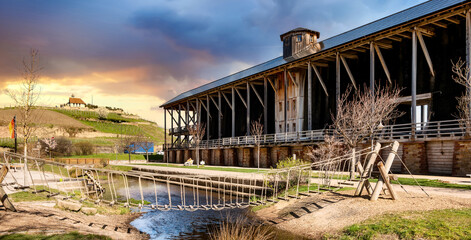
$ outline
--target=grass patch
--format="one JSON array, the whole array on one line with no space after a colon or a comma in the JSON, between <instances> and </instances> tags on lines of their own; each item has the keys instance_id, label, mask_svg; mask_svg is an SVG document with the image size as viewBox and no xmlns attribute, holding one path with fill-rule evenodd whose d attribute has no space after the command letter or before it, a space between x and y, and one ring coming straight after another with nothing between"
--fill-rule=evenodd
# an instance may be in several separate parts
<instances>
[{"instance_id":1,"label":"grass patch","mask_svg":"<svg viewBox=\"0 0 471 240\"><path fill-rule=\"evenodd\" d=\"M466 209L453 209L426 211L407 212L396 214L387 214L380 217L368 220L360 224L356 224L348 227L339 235L335 236L326 236L325 239L381 239L381 235L391 235L403 239L471 239L471 208Z\"/></svg>"},{"instance_id":2,"label":"grass patch","mask_svg":"<svg viewBox=\"0 0 471 240\"><path fill-rule=\"evenodd\" d=\"M25 202L36 201L48 201L52 199L46 196L46 194L38 193L36 194L32 193L32 190L28 190L30 191L22 191L14 193L8 195L9 199L13 201L14 202ZM38 189L40 188L38 187L37 187Z\"/></svg>"},{"instance_id":3,"label":"grass patch","mask_svg":"<svg viewBox=\"0 0 471 240\"><path fill-rule=\"evenodd\" d=\"M250 173L255 173L259 172L260 173L265 173L269 171L265 169L257 170L257 169L237 168L221 167L205 166L200 166L199 168L196 166L185 166L174 164L156 163L152 163L150 164L134 164L137 165L153 166L164 167L185 168L190 169L198 169L205 170L222 171L237 172Z\"/></svg>"},{"instance_id":4,"label":"grass patch","mask_svg":"<svg viewBox=\"0 0 471 240\"><path fill-rule=\"evenodd\" d=\"M126 153L117 153L119 154L111 153L97 153L99 154L85 155L74 155L66 158L103 158L111 160L109 161L118 160L129 160L129 155ZM137 154L130 154L131 160L146 160L145 155Z\"/></svg>"},{"instance_id":5,"label":"grass patch","mask_svg":"<svg viewBox=\"0 0 471 240\"><path fill-rule=\"evenodd\" d=\"M417 178L416 177L417 182L422 186L431 187L448 188L452 188L461 189L471 190L471 185L464 185L460 184L448 183L438 180L423 179ZM394 184L411 185L417 185L417 183L411 178L398 178L398 181L390 181ZM370 179L370 182L377 182L377 179Z\"/></svg>"},{"instance_id":6,"label":"grass patch","mask_svg":"<svg viewBox=\"0 0 471 240\"><path fill-rule=\"evenodd\" d=\"M18 234L12 234L0 236L0 240L55 240L111 240L111 238L106 236L91 234L81 234L77 232L74 232L76 231L64 234L44 235L38 234L40 235Z\"/></svg>"}]
</instances>

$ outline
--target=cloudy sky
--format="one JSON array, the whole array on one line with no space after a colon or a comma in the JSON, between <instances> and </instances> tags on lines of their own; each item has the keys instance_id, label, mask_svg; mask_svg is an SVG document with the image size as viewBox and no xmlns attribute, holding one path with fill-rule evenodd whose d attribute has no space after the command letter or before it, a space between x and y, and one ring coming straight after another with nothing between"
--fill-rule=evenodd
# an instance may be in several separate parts
<instances>
[{"instance_id":1,"label":"cloudy sky","mask_svg":"<svg viewBox=\"0 0 471 240\"><path fill-rule=\"evenodd\" d=\"M81 97L85 102L105 106L122 107L126 112L135 113L163 125L163 111L155 108L180 93L208 82L282 55L282 46L279 35L293 28L304 27L319 31L322 40L425 1L421 0L297 0L290 1L275 0L92 0L0 0L0 90L15 88L20 80L19 75L21 61L31 48L39 49L44 69L40 80L41 104L55 106L66 102L71 94ZM0 107L13 105L12 101L0 91Z\"/></svg>"}]
</instances>

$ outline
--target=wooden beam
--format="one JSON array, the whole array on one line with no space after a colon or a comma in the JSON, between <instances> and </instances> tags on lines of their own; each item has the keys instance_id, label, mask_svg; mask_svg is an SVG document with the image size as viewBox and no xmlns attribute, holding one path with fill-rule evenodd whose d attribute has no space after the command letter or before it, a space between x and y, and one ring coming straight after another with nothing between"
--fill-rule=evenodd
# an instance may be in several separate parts
<instances>
[{"instance_id":1,"label":"wooden beam","mask_svg":"<svg viewBox=\"0 0 471 240\"><path fill-rule=\"evenodd\" d=\"M312 72L311 63L309 60L307 64L308 66L308 74L307 79L308 83L308 87L307 92L308 90L308 102L307 100L308 108L308 129L306 130L312 130Z\"/></svg>"},{"instance_id":2,"label":"wooden beam","mask_svg":"<svg viewBox=\"0 0 471 240\"><path fill-rule=\"evenodd\" d=\"M219 113L218 124L218 138L221 139L222 137L222 118L223 116L221 108L222 108L221 103L221 92L218 92L218 108L220 115Z\"/></svg>"},{"instance_id":3,"label":"wooden beam","mask_svg":"<svg viewBox=\"0 0 471 240\"><path fill-rule=\"evenodd\" d=\"M235 89L236 88L232 87L232 114L231 116L232 120L231 133L232 137L235 137L235 106L236 108L235 103Z\"/></svg>"},{"instance_id":4,"label":"wooden beam","mask_svg":"<svg viewBox=\"0 0 471 240\"><path fill-rule=\"evenodd\" d=\"M416 27L410 30L413 32L420 32L424 35L428 37L431 37L435 35L435 33L432 29L423 27Z\"/></svg>"},{"instance_id":5,"label":"wooden beam","mask_svg":"<svg viewBox=\"0 0 471 240\"><path fill-rule=\"evenodd\" d=\"M284 72L284 121L285 125L284 128L284 132L287 132L287 128L288 124L287 117L288 117L287 113L288 93L287 95L288 84L288 80L287 71L285 67Z\"/></svg>"},{"instance_id":6,"label":"wooden beam","mask_svg":"<svg viewBox=\"0 0 471 240\"><path fill-rule=\"evenodd\" d=\"M235 89L235 90L239 96L242 102L247 109L247 104L241 94L237 88L232 88L234 89Z\"/></svg>"},{"instance_id":7,"label":"wooden beam","mask_svg":"<svg viewBox=\"0 0 471 240\"><path fill-rule=\"evenodd\" d=\"M264 78L267 79L274 91L276 91L276 89L273 83L270 78L266 77Z\"/></svg>"},{"instance_id":8,"label":"wooden beam","mask_svg":"<svg viewBox=\"0 0 471 240\"><path fill-rule=\"evenodd\" d=\"M291 73L291 71L288 71L288 73L289 77L295 86L298 87L298 85L295 80Z\"/></svg>"},{"instance_id":9,"label":"wooden beam","mask_svg":"<svg viewBox=\"0 0 471 240\"><path fill-rule=\"evenodd\" d=\"M247 136L249 136L251 135L250 130L250 110L251 106L250 89L249 83L247 80L246 84L247 90L247 100L246 115L247 132Z\"/></svg>"},{"instance_id":10,"label":"wooden beam","mask_svg":"<svg viewBox=\"0 0 471 240\"><path fill-rule=\"evenodd\" d=\"M336 109L338 113L339 102L340 98L340 59L339 54L337 51L336 58Z\"/></svg>"},{"instance_id":11,"label":"wooden beam","mask_svg":"<svg viewBox=\"0 0 471 240\"><path fill-rule=\"evenodd\" d=\"M398 35L405 38L410 39L411 39L411 36L410 36L404 32L405 33L400 33L396 34Z\"/></svg>"},{"instance_id":12,"label":"wooden beam","mask_svg":"<svg viewBox=\"0 0 471 240\"><path fill-rule=\"evenodd\" d=\"M390 183L389 175L385 168L383 162L379 162L377 165L378 169L385 184L388 190L391 195L392 199L395 200L397 199L397 196L394 190L392 185Z\"/></svg>"},{"instance_id":13,"label":"wooden beam","mask_svg":"<svg viewBox=\"0 0 471 240\"><path fill-rule=\"evenodd\" d=\"M220 114L222 114L217 102L214 100L213 96L210 96L210 98L216 107Z\"/></svg>"},{"instance_id":14,"label":"wooden beam","mask_svg":"<svg viewBox=\"0 0 471 240\"><path fill-rule=\"evenodd\" d=\"M370 90L372 94L370 95L374 96L375 94L375 52L374 47L375 43L374 42L370 42Z\"/></svg>"},{"instance_id":15,"label":"wooden beam","mask_svg":"<svg viewBox=\"0 0 471 240\"><path fill-rule=\"evenodd\" d=\"M417 117L416 110L416 95L417 89L416 91L417 81L417 35L416 37L417 31L413 31L412 34L412 73L411 79L412 77L411 86L411 112L412 130L412 136L416 135L415 134L415 129L414 125L416 122L416 115Z\"/></svg>"},{"instance_id":16,"label":"wooden beam","mask_svg":"<svg viewBox=\"0 0 471 240\"><path fill-rule=\"evenodd\" d=\"M341 53L341 57L352 59L358 59L358 56L355 54Z\"/></svg>"},{"instance_id":17,"label":"wooden beam","mask_svg":"<svg viewBox=\"0 0 471 240\"><path fill-rule=\"evenodd\" d=\"M262 107L265 107L264 103L261 97L255 88L255 87L251 82L250 85L252 88L255 94L262 105Z\"/></svg>"},{"instance_id":18,"label":"wooden beam","mask_svg":"<svg viewBox=\"0 0 471 240\"><path fill-rule=\"evenodd\" d=\"M199 99L200 103L200 107L201 106L207 111L208 115L212 118L212 116L211 116L207 107L206 105L205 107L205 105L201 99Z\"/></svg>"},{"instance_id":19,"label":"wooden beam","mask_svg":"<svg viewBox=\"0 0 471 240\"><path fill-rule=\"evenodd\" d=\"M227 97L224 93L225 92L221 92L222 95L226 101L232 111L232 107L233 109L232 105Z\"/></svg>"},{"instance_id":20,"label":"wooden beam","mask_svg":"<svg viewBox=\"0 0 471 240\"><path fill-rule=\"evenodd\" d=\"M447 24L437 21L438 22L433 22L432 24L439 27L443 28L447 28Z\"/></svg>"},{"instance_id":21,"label":"wooden beam","mask_svg":"<svg viewBox=\"0 0 471 240\"><path fill-rule=\"evenodd\" d=\"M341 53L340 58L344 66L351 81L355 89L356 90L357 90L357 86L353 75L350 70L346 61L342 54Z\"/></svg>"},{"instance_id":22,"label":"wooden beam","mask_svg":"<svg viewBox=\"0 0 471 240\"><path fill-rule=\"evenodd\" d=\"M379 48L375 43L374 46L376 53L379 59L385 73L390 84L392 84L392 82L388 68L385 61Z\"/></svg>"},{"instance_id":23,"label":"wooden beam","mask_svg":"<svg viewBox=\"0 0 471 240\"><path fill-rule=\"evenodd\" d=\"M420 31L418 31L417 34L418 39L424 54L430 70L432 76L433 76L434 78L435 74L431 58L428 51L424 41L422 35Z\"/></svg>"},{"instance_id":24,"label":"wooden beam","mask_svg":"<svg viewBox=\"0 0 471 240\"><path fill-rule=\"evenodd\" d=\"M311 65L314 65L320 67L329 67L329 64L325 63L315 62L311 62Z\"/></svg>"},{"instance_id":25,"label":"wooden beam","mask_svg":"<svg viewBox=\"0 0 471 240\"><path fill-rule=\"evenodd\" d=\"M452 23L457 24L461 23L460 22L460 21L451 17L447 18L444 18L444 20L445 20Z\"/></svg>"},{"instance_id":26,"label":"wooden beam","mask_svg":"<svg viewBox=\"0 0 471 240\"><path fill-rule=\"evenodd\" d=\"M391 49L393 48L392 44L381 42L376 42L377 45L382 48L387 49Z\"/></svg>"},{"instance_id":27,"label":"wooden beam","mask_svg":"<svg viewBox=\"0 0 471 240\"><path fill-rule=\"evenodd\" d=\"M394 36L390 36L386 38L390 39L394 41L401 42L402 42L402 38Z\"/></svg>"},{"instance_id":28,"label":"wooden beam","mask_svg":"<svg viewBox=\"0 0 471 240\"><path fill-rule=\"evenodd\" d=\"M263 108L264 114L263 112L264 118L264 126L263 130L264 134L267 134L268 120L268 86L267 79L268 78L264 77L264 105L264 110Z\"/></svg>"},{"instance_id":29,"label":"wooden beam","mask_svg":"<svg viewBox=\"0 0 471 240\"><path fill-rule=\"evenodd\" d=\"M324 82L316 66L317 65L312 65L312 67L322 87L327 97L328 96L329 96L326 86L324 83Z\"/></svg>"},{"instance_id":30,"label":"wooden beam","mask_svg":"<svg viewBox=\"0 0 471 240\"><path fill-rule=\"evenodd\" d=\"M208 112L207 117L206 127L207 135L207 140L211 139L210 138L210 117L209 110L210 108L209 95L206 96L207 112Z\"/></svg>"}]
</instances>

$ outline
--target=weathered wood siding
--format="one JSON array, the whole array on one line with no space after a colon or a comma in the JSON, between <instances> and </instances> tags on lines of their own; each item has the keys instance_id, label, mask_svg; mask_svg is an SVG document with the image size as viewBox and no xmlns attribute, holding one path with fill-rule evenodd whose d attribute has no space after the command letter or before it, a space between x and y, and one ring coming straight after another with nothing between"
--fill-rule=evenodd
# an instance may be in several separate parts
<instances>
[{"instance_id":1,"label":"weathered wood siding","mask_svg":"<svg viewBox=\"0 0 471 240\"><path fill-rule=\"evenodd\" d=\"M429 173L434 174L451 175L452 173L453 165L454 143L453 141L431 141L426 143L426 148L428 165L428 169Z\"/></svg>"}]
</instances>

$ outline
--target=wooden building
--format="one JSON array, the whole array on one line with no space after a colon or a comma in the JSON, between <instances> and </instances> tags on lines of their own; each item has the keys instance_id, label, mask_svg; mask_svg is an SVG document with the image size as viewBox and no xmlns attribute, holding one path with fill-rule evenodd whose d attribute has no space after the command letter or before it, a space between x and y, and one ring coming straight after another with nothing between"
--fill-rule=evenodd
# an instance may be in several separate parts
<instances>
[{"instance_id":1,"label":"wooden building","mask_svg":"<svg viewBox=\"0 0 471 240\"><path fill-rule=\"evenodd\" d=\"M349 85L359 87L392 84L403 89L400 110L407 114L396 120L394 125L386 126L378 138L384 142L400 140L402 158L415 173L461 175L471 172L471 144L464 136L463 129L455 118L457 102L456 98L466 90L452 80L451 64L461 58L470 66L471 50L471 28L470 1L458 0L431 0L357 28L319 42L320 33L306 28L296 28L280 36L283 46L283 56L274 59L183 93L161 105L171 117L171 123L165 123L165 128L170 127L170 134L164 147L165 155L170 162L182 162L194 153L194 147L186 127L198 122L205 123L207 128L202 145L202 155L207 164L253 166L253 139L250 135L250 122L262 118L264 126L262 156L263 166L269 166L292 153L305 154L305 146L322 142L326 127L331 123L331 113L335 114L336 102ZM396 171L401 171L400 167L396 167Z\"/></svg>"}]
</instances>

